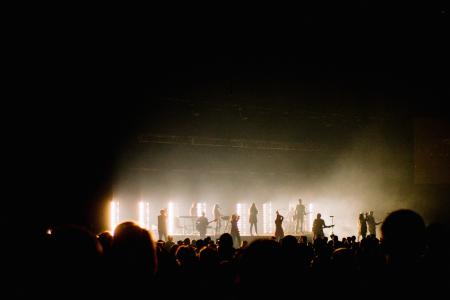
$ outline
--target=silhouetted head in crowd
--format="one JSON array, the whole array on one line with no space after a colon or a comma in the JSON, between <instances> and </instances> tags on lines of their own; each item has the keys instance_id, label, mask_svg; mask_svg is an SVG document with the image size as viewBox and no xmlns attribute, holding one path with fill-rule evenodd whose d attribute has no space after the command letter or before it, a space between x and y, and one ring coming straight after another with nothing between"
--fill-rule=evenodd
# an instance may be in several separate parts
<instances>
[{"instance_id":1,"label":"silhouetted head in crowd","mask_svg":"<svg viewBox=\"0 0 450 300\"><path fill-rule=\"evenodd\" d=\"M331 265L334 271L341 274L343 273L341 272L352 271L354 267L355 258L351 249L345 248L337 248L332 252L331 261Z\"/></svg>"},{"instance_id":2,"label":"silhouetted head in crowd","mask_svg":"<svg viewBox=\"0 0 450 300\"><path fill-rule=\"evenodd\" d=\"M199 260L202 265L208 267L213 267L218 265L219 263L219 259L218 254L216 250L212 248L204 248L200 251L199 256Z\"/></svg>"},{"instance_id":3,"label":"silhouetted head in crowd","mask_svg":"<svg viewBox=\"0 0 450 300\"><path fill-rule=\"evenodd\" d=\"M217 249L217 246L215 242L211 240L210 242L209 240L208 247L212 248Z\"/></svg>"},{"instance_id":4,"label":"silhouetted head in crowd","mask_svg":"<svg viewBox=\"0 0 450 300\"><path fill-rule=\"evenodd\" d=\"M233 246L233 241L232 237L229 233L225 233L221 235L218 242L219 247L226 248L232 248Z\"/></svg>"},{"instance_id":5,"label":"silhouetted head in crowd","mask_svg":"<svg viewBox=\"0 0 450 300\"><path fill-rule=\"evenodd\" d=\"M97 282L98 278L101 277L99 265L99 260L102 252L102 248L95 235L83 228L77 226L69 225L54 228L48 237L47 256L44 272L48 272L48 276L44 276L46 281L52 285L48 293L66 293L70 290L72 295L78 295L78 293L83 293L92 289ZM60 294L63 298L65 294Z\"/></svg>"},{"instance_id":6,"label":"silhouetted head in crowd","mask_svg":"<svg viewBox=\"0 0 450 300\"><path fill-rule=\"evenodd\" d=\"M138 276L142 276L146 278L151 277L155 274L157 267L156 251L155 244L149 232L132 222L124 222L117 226L114 233L112 251L114 259L114 263L119 271L123 271L122 275L129 273Z\"/></svg>"},{"instance_id":7,"label":"silhouetted head in crowd","mask_svg":"<svg viewBox=\"0 0 450 300\"><path fill-rule=\"evenodd\" d=\"M102 251L101 245L93 234L84 228L73 225L55 227L51 232L49 240L50 252L52 252L53 258L61 259L61 263L75 264L73 265L76 266L85 262L91 262L97 259L101 255Z\"/></svg>"},{"instance_id":8,"label":"silhouetted head in crowd","mask_svg":"<svg viewBox=\"0 0 450 300\"><path fill-rule=\"evenodd\" d=\"M240 260L239 269L239 276L241 285L244 290L253 290L258 289L262 291L266 290L261 288L261 286L267 287L270 286L277 286L277 282L280 277L281 268L280 268L282 261L280 247L279 243L273 240L265 239L260 239L252 242L243 252Z\"/></svg>"},{"instance_id":9,"label":"silhouetted head in crowd","mask_svg":"<svg viewBox=\"0 0 450 300\"><path fill-rule=\"evenodd\" d=\"M207 246L206 245L203 239L199 239L198 241L197 239L195 246L197 249L197 251L200 251L203 247Z\"/></svg>"},{"instance_id":10,"label":"silhouetted head in crowd","mask_svg":"<svg viewBox=\"0 0 450 300\"><path fill-rule=\"evenodd\" d=\"M113 238L113 237L110 232L106 231L104 231L97 236L97 238L103 249L103 252L106 254L110 252L112 246Z\"/></svg>"},{"instance_id":11,"label":"silhouetted head in crowd","mask_svg":"<svg viewBox=\"0 0 450 300\"><path fill-rule=\"evenodd\" d=\"M386 219L385 219L381 228L382 238L382 242L386 252L390 258L390 262L409 261L416 260L425 248L425 233L426 231L425 224L421 216L412 210L402 209L390 213Z\"/></svg>"},{"instance_id":12,"label":"silhouetted head in crowd","mask_svg":"<svg viewBox=\"0 0 450 300\"><path fill-rule=\"evenodd\" d=\"M169 250L169 252L172 257L176 257L176 253L178 249L182 244L181 245L179 244L174 244Z\"/></svg>"},{"instance_id":13,"label":"silhouetted head in crowd","mask_svg":"<svg viewBox=\"0 0 450 300\"><path fill-rule=\"evenodd\" d=\"M220 237L218 241L218 251L220 260L232 260L234 253L235 249L233 247L233 240L232 236L228 233L223 233Z\"/></svg>"},{"instance_id":14,"label":"silhouetted head in crowd","mask_svg":"<svg viewBox=\"0 0 450 300\"><path fill-rule=\"evenodd\" d=\"M183 246L179 246L176 252L176 258L179 263L183 268L187 268L191 267L195 264L196 260L196 255L194 250L192 247L185 245L181 245Z\"/></svg>"},{"instance_id":15,"label":"silhouetted head in crowd","mask_svg":"<svg viewBox=\"0 0 450 300\"><path fill-rule=\"evenodd\" d=\"M284 249L296 249L297 245L298 245L297 240L294 236L290 235L288 235L286 236L280 240L281 247Z\"/></svg>"},{"instance_id":16,"label":"silhouetted head in crowd","mask_svg":"<svg viewBox=\"0 0 450 300\"><path fill-rule=\"evenodd\" d=\"M304 235L300 237L300 241L298 241L302 244L307 244L307 236L304 236Z\"/></svg>"}]
</instances>

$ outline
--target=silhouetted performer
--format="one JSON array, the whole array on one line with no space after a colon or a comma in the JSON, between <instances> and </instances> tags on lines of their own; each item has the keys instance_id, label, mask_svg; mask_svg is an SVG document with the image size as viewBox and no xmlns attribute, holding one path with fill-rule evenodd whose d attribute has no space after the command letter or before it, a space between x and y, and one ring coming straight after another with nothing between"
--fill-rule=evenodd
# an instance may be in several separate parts
<instances>
[{"instance_id":1,"label":"silhouetted performer","mask_svg":"<svg viewBox=\"0 0 450 300\"><path fill-rule=\"evenodd\" d=\"M241 244L241 239L239 230L238 226L238 222L240 218L240 216L233 214L230 222L231 224L231 229L230 233L233 239L233 243L239 248Z\"/></svg>"},{"instance_id":2,"label":"silhouetted performer","mask_svg":"<svg viewBox=\"0 0 450 300\"><path fill-rule=\"evenodd\" d=\"M278 241L284 237L284 231L282 225L282 221L283 223L284 217L281 215L280 215L278 211L276 211L276 215L275 224L276 228L275 233L275 237L277 241Z\"/></svg>"},{"instance_id":3,"label":"silhouetted performer","mask_svg":"<svg viewBox=\"0 0 450 300\"><path fill-rule=\"evenodd\" d=\"M298 233L300 228L300 232L303 232L304 217L306 213L305 207L302 203L302 199L299 199L299 204L297 204L294 217L296 220L296 227L295 232Z\"/></svg>"},{"instance_id":4,"label":"silhouetted performer","mask_svg":"<svg viewBox=\"0 0 450 300\"><path fill-rule=\"evenodd\" d=\"M214 218L216 221L215 233L217 236L220 232L221 228L221 220L222 214L220 210L220 208L218 204L215 204L213 210L213 214Z\"/></svg>"},{"instance_id":5,"label":"silhouetted performer","mask_svg":"<svg viewBox=\"0 0 450 300\"><path fill-rule=\"evenodd\" d=\"M168 235L167 232L167 215L165 210L163 209L164 210L160 210L160 214L158 217L158 229L159 239L164 241L166 240Z\"/></svg>"},{"instance_id":6,"label":"silhouetted performer","mask_svg":"<svg viewBox=\"0 0 450 300\"><path fill-rule=\"evenodd\" d=\"M366 219L363 213L361 213L359 214L358 223L358 242L361 235L362 238L365 238L367 234L367 228Z\"/></svg>"},{"instance_id":7,"label":"silhouetted performer","mask_svg":"<svg viewBox=\"0 0 450 300\"><path fill-rule=\"evenodd\" d=\"M252 205L249 212L249 216L250 230L251 236L253 236L252 229L254 225L255 228L255 233L257 236L257 218L258 210L256 207L255 203L252 203Z\"/></svg>"},{"instance_id":8,"label":"silhouetted performer","mask_svg":"<svg viewBox=\"0 0 450 300\"><path fill-rule=\"evenodd\" d=\"M329 228L333 226L335 225L333 225L327 226L324 221L325 220L321 219L321 215L322 214L318 213L316 218L313 223L313 227L312 229L313 235L313 239L315 240L319 238L323 240L324 236L323 228Z\"/></svg>"},{"instance_id":9,"label":"silhouetted performer","mask_svg":"<svg viewBox=\"0 0 450 300\"><path fill-rule=\"evenodd\" d=\"M367 214L366 216L366 220L368 227L369 234L375 237L376 237L376 226L382 223L383 222L377 222L376 223L375 218L373 214L373 211L370 211L368 216Z\"/></svg>"},{"instance_id":10,"label":"silhouetted performer","mask_svg":"<svg viewBox=\"0 0 450 300\"><path fill-rule=\"evenodd\" d=\"M196 228L199 232L200 234L200 238L202 238L202 239L206 237L206 233L208 226L209 222L207 218L206 219L205 214L206 213L202 212L202 216L198 218L196 224Z\"/></svg>"}]
</instances>

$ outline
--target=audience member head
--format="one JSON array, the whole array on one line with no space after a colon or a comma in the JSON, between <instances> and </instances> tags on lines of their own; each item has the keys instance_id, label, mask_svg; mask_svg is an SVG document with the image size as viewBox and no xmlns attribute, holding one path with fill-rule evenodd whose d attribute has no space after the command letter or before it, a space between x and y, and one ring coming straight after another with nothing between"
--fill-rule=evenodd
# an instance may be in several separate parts
<instances>
[{"instance_id":1,"label":"audience member head","mask_svg":"<svg viewBox=\"0 0 450 300\"><path fill-rule=\"evenodd\" d=\"M382 238L382 242L386 252L393 260L412 260L417 259L420 253L424 250L425 244L425 233L426 231L425 224L421 216L412 210L402 209L390 213L386 219L385 219L381 228Z\"/></svg>"},{"instance_id":2,"label":"audience member head","mask_svg":"<svg viewBox=\"0 0 450 300\"><path fill-rule=\"evenodd\" d=\"M113 245L112 249L115 261L119 269L126 272L134 272L138 275L143 275L146 277L152 277L156 271L157 265L155 244L149 232L132 222L125 222L118 225L115 230L113 240Z\"/></svg>"}]
</instances>

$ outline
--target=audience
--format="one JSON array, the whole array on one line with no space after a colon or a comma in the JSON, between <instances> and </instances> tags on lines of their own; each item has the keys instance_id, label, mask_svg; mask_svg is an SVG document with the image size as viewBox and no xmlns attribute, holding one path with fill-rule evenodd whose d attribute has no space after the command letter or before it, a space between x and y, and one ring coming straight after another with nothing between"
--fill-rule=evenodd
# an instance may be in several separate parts
<instances>
[{"instance_id":1,"label":"audience","mask_svg":"<svg viewBox=\"0 0 450 300\"><path fill-rule=\"evenodd\" d=\"M100 297L148 298L156 293L162 292L165 298L202 298L197 291L206 297L217 299L248 299L273 296L293 296L334 297L338 291L344 289L346 298L360 297L368 292L371 296L382 297L388 291L405 295L426 292L430 295L444 290L448 278L445 274L449 266L449 255L448 230L441 224L432 224L427 228L421 216L410 210L399 210L391 213L383 222L380 241L372 233L358 242L355 236L339 238L336 234L327 239L308 240L306 236L296 237L287 235L278 242L273 239L257 239L250 243L243 243L243 247L235 250L232 237L229 233L222 234L216 242L209 238L174 242L170 235L167 242L161 241L156 242L148 231L131 222L126 222L117 226L113 236L105 231L96 236L84 229L74 226L63 226L55 228L43 238L42 258L37 265L44 269L45 279L40 278L41 288L37 291L51 298L86 297L87 291L94 290L98 294L88 294Z\"/></svg>"}]
</instances>

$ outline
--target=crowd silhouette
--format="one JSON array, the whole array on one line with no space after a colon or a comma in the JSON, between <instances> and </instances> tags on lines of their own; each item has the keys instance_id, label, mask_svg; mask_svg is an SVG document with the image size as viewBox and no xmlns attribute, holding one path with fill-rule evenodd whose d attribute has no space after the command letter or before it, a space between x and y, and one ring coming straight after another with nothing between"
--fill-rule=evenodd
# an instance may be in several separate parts
<instances>
[{"instance_id":1,"label":"crowd silhouette","mask_svg":"<svg viewBox=\"0 0 450 300\"><path fill-rule=\"evenodd\" d=\"M297 238L290 235L256 240L236 246L237 239L236 232L223 234L216 241L208 237L203 239L175 241L169 236L167 241L157 240L146 230L131 222L126 222L117 226L113 235L103 232L97 235L77 226L60 226L43 235L36 253L30 256L30 276L32 283L19 292L23 296L34 297L41 295L50 298L64 299L73 297L126 298L150 299L161 295L165 298L175 298L252 299L256 297L266 298L270 295L280 298L286 296L323 298L341 294L348 298L372 296L383 297L388 293L414 294L421 291L430 294L444 291L448 278L449 256L448 231L443 225L433 224L426 226L421 216L410 210L398 210L391 213L384 221L381 227L381 239L372 234L362 237L359 242L356 236L340 237L335 235L309 240L304 236Z\"/></svg>"}]
</instances>

